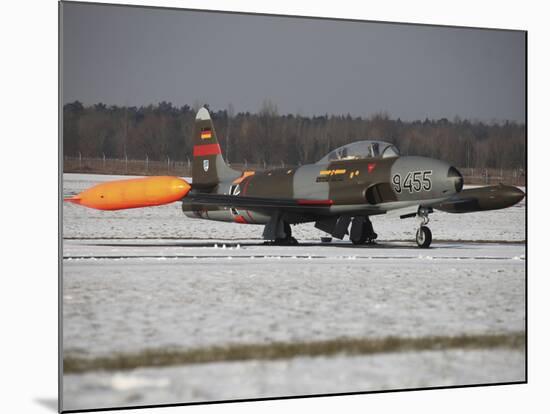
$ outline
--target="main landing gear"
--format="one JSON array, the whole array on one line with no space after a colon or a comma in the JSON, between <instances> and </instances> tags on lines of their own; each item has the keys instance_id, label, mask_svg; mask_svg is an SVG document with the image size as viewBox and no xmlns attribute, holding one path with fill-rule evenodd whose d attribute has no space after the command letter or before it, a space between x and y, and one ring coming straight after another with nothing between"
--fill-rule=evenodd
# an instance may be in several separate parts
<instances>
[{"instance_id":1,"label":"main landing gear","mask_svg":"<svg viewBox=\"0 0 550 414\"><path fill-rule=\"evenodd\" d=\"M264 228L263 235L264 240L266 240L263 244L270 245L297 245L298 241L292 236L292 230L290 224L284 220L280 213L272 216Z\"/></svg>"},{"instance_id":2,"label":"main landing gear","mask_svg":"<svg viewBox=\"0 0 550 414\"><path fill-rule=\"evenodd\" d=\"M270 244L277 245L297 245L299 244L297 240L293 237L292 236L292 231L291 226L287 222L283 222L283 227L285 235L284 237L275 238L275 240Z\"/></svg>"},{"instance_id":3,"label":"main landing gear","mask_svg":"<svg viewBox=\"0 0 550 414\"><path fill-rule=\"evenodd\" d=\"M293 237L292 236L292 230L290 224L286 222L284 222L284 231L286 235L284 238L276 239L274 244L293 245L297 245L298 241Z\"/></svg>"},{"instance_id":4,"label":"main landing gear","mask_svg":"<svg viewBox=\"0 0 550 414\"><path fill-rule=\"evenodd\" d=\"M430 208L424 208L420 207L418 211L417 216L421 221L420 225L416 233L416 241L417 245L421 248L428 248L432 241L432 235L431 231L427 226L429 219L428 215L434 210Z\"/></svg>"},{"instance_id":5,"label":"main landing gear","mask_svg":"<svg viewBox=\"0 0 550 414\"><path fill-rule=\"evenodd\" d=\"M361 216L353 218L350 231L350 239L353 244L374 244L376 239L378 235L374 231L372 224L368 216Z\"/></svg>"}]
</instances>

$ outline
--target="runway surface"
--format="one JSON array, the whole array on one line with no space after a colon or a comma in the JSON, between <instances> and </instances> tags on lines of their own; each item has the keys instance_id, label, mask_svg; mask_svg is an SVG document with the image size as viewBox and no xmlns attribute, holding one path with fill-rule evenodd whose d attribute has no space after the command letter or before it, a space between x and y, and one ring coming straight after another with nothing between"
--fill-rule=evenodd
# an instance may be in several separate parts
<instances>
[{"instance_id":1,"label":"runway surface","mask_svg":"<svg viewBox=\"0 0 550 414\"><path fill-rule=\"evenodd\" d=\"M153 239L69 239L64 241L64 260L105 259L129 259L133 258L150 259L169 259L188 258L199 259L216 258L267 259L271 258L316 259L390 259L394 260L411 259L442 260L446 259L469 260L525 260L525 249L523 243L467 242L434 242L430 249L420 249L412 242L378 242L372 245L354 245L350 242L337 240L327 243L313 240L300 242L299 245L282 246L272 245L259 240L191 240Z\"/></svg>"}]
</instances>

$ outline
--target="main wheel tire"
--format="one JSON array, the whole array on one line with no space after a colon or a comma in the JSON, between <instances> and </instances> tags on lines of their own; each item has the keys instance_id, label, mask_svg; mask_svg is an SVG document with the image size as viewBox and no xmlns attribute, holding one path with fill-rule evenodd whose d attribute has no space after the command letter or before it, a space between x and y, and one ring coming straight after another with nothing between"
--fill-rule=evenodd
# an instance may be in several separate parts
<instances>
[{"instance_id":1,"label":"main wheel tire","mask_svg":"<svg viewBox=\"0 0 550 414\"><path fill-rule=\"evenodd\" d=\"M350 239L352 242L352 243L356 245L365 244L367 237L366 233L363 232L359 237L350 237Z\"/></svg>"},{"instance_id":2,"label":"main wheel tire","mask_svg":"<svg viewBox=\"0 0 550 414\"><path fill-rule=\"evenodd\" d=\"M375 240L378 236L374 231L373 226L368 216L366 218L365 216L365 221L364 225L363 232L365 232L367 236L367 241L371 241Z\"/></svg>"},{"instance_id":3,"label":"main wheel tire","mask_svg":"<svg viewBox=\"0 0 550 414\"><path fill-rule=\"evenodd\" d=\"M271 244L274 245L281 246L298 245L299 243L294 237L290 237L288 238L278 238L274 240Z\"/></svg>"},{"instance_id":4,"label":"main wheel tire","mask_svg":"<svg viewBox=\"0 0 550 414\"><path fill-rule=\"evenodd\" d=\"M366 223L362 217L357 217L353 219L349 237L353 244L358 245L363 244L367 241Z\"/></svg>"},{"instance_id":5,"label":"main wheel tire","mask_svg":"<svg viewBox=\"0 0 550 414\"><path fill-rule=\"evenodd\" d=\"M299 244L297 240L293 237L292 236L292 230L290 224L286 222L283 222L283 229L285 234L285 238L278 238L275 240L275 244L278 245L297 245Z\"/></svg>"},{"instance_id":6,"label":"main wheel tire","mask_svg":"<svg viewBox=\"0 0 550 414\"><path fill-rule=\"evenodd\" d=\"M292 237L292 230L290 224L286 222L284 222L283 227L287 239L291 239Z\"/></svg>"},{"instance_id":7,"label":"main wheel tire","mask_svg":"<svg viewBox=\"0 0 550 414\"><path fill-rule=\"evenodd\" d=\"M421 226L417 231L416 235L416 239L417 245L421 248L428 248L430 245L432 241L432 234L430 229L426 226Z\"/></svg>"}]
</instances>

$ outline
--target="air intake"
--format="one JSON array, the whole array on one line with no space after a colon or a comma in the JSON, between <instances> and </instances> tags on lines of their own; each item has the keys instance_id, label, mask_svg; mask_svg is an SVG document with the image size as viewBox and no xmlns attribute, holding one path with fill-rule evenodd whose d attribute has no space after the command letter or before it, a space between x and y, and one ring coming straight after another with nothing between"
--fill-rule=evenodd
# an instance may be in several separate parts
<instances>
[{"instance_id":1,"label":"air intake","mask_svg":"<svg viewBox=\"0 0 550 414\"><path fill-rule=\"evenodd\" d=\"M447 177L454 180L454 184L456 192L460 192L462 190L464 182L463 177L459 171L454 167L450 167L448 171Z\"/></svg>"}]
</instances>

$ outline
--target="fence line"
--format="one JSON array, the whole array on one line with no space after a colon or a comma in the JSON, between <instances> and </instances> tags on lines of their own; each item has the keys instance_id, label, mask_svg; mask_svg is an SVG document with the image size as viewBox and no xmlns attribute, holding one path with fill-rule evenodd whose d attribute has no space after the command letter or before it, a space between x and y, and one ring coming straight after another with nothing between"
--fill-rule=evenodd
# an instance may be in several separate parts
<instances>
[{"instance_id":1,"label":"fence line","mask_svg":"<svg viewBox=\"0 0 550 414\"><path fill-rule=\"evenodd\" d=\"M78 156L74 157L64 156L64 166L63 171L67 173L86 173L128 175L162 175L191 176L191 160L180 161L168 159L162 160L151 160L147 157L141 160L129 159L109 159L104 156L100 158L94 158ZM510 170L485 168L458 168L463 175L466 184L495 184L500 183L523 186L525 185L525 172L521 169L514 169ZM245 163L234 163L230 166L237 170L259 170L267 168L293 168L298 166L288 165L283 162L273 165Z\"/></svg>"}]
</instances>

